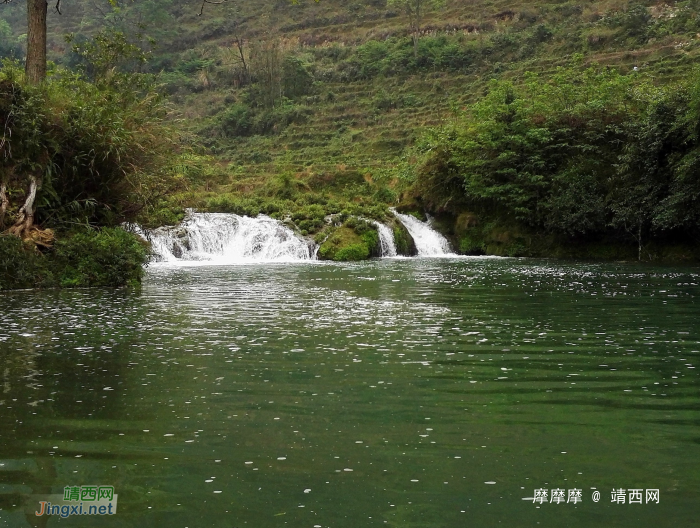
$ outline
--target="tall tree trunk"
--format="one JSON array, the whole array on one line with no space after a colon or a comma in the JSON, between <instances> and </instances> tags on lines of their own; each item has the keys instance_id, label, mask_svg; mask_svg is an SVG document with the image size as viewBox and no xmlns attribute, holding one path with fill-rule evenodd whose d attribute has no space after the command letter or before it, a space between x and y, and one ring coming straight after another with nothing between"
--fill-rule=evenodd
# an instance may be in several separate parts
<instances>
[{"instance_id":1,"label":"tall tree trunk","mask_svg":"<svg viewBox=\"0 0 700 528\"><path fill-rule=\"evenodd\" d=\"M28 81L33 84L41 83L46 78L47 17L47 4L46 0L27 0L28 31L27 36L27 44L26 73Z\"/></svg>"}]
</instances>

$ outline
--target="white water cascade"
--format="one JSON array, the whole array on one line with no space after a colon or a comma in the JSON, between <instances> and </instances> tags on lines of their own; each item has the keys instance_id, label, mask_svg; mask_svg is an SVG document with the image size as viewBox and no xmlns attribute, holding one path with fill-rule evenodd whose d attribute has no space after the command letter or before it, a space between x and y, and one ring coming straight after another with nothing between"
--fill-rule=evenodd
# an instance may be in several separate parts
<instances>
[{"instance_id":1,"label":"white water cascade","mask_svg":"<svg viewBox=\"0 0 700 528\"><path fill-rule=\"evenodd\" d=\"M188 212L188 216L179 226L165 227L142 233L151 243L154 251L161 261L170 263L195 262L199 261L211 264L230 264L277 261L306 261L315 259L315 243L302 238L278 221L263 215L253 218L233 214L217 213L200 213Z\"/></svg>"},{"instance_id":2,"label":"white water cascade","mask_svg":"<svg viewBox=\"0 0 700 528\"><path fill-rule=\"evenodd\" d=\"M391 228L377 221L373 221L373 223L377 228L380 245L380 257L397 257L397 252L393 232Z\"/></svg>"},{"instance_id":3,"label":"white water cascade","mask_svg":"<svg viewBox=\"0 0 700 528\"><path fill-rule=\"evenodd\" d=\"M430 225L430 219L426 222L422 222L413 216L402 214L392 210L393 213L406 228L413 239L415 243L416 249L419 257L436 256L452 256L453 254L449 243L445 237L433 229Z\"/></svg>"}]
</instances>

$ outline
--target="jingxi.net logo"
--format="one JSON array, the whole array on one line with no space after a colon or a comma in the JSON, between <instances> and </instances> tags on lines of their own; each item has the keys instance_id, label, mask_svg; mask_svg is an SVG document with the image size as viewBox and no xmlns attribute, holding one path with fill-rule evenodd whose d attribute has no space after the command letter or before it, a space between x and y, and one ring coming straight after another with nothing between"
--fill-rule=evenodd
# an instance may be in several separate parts
<instances>
[{"instance_id":1,"label":"jingxi.net logo","mask_svg":"<svg viewBox=\"0 0 700 528\"><path fill-rule=\"evenodd\" d=\"M84 485L82 486L65 486L63 495L35 496L34 498L39 504L34 514L38 516L59 516L63 518L78 515L114 515L117 511L117 503L118 495L114 493L114 486Z\"/></svg>"}]
</instances>

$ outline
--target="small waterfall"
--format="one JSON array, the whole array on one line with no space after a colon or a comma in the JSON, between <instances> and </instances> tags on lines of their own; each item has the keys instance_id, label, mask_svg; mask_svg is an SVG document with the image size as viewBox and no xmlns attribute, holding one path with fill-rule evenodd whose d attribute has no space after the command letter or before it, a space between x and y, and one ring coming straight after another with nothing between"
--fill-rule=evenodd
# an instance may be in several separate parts
<instances>
[{"instance_id":1,"label":"small waterfall","mask_svg":"<svg viewBox=\"0 0 700 528\"><path fill-rule=\"evenodd\" d=\"M315 259L315 244L302 238L278 221L263 215L254 218L224 213L200 213L188 212L186 219L178 226L160 228L142 233L150 242L160 261L176 263L186 261L206 261L213 264L230 264L266 261L299 261Z\"/></svg>"},{"instance_id":2,"label":"small waterfall","mask_svg":"<svg viewBox=\"0 0 700 528\"><path fill-rule=\"evenodd\" d=\"M422 222L413 216L399 213L394 210L391 210L395 215L406 228L414 240L418 256L444 256L453 254L448 241L445 237L433 229L430 225L430 219L426 222Z\"/></svg>"},{"instance_id":3,"label":"small waterfall","mask_svg":"<svg viewBox=\"0 0 700 528\"><path fill-rule=\"evenodd\" d=\"M393 232L391 228L377 221L371 222L376 226L379 237L380 247L380 257L397 257L397 252Z\"/></svg>"}]
</instances>

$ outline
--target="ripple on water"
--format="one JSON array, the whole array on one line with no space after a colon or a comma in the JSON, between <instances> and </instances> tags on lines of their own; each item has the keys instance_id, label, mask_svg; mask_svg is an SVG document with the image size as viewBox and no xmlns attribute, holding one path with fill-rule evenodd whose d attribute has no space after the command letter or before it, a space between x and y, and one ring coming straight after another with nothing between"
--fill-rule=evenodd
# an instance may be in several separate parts
<instances>
[{"instance_id":1,"label":"ripple on water","mask_svg":"<svg viewBox=\"0 0 700 528\"><path fill-rule=\"evenodd\" d=\"M251 526L269 527L279 513L291 525L332 524L340 518L361 526L370 517L400 524L460 525L463 509L490 526L492 518L476 504L505 504L498 517L515 525L561 520L559 516L519 500L537 487L647 486L664 490L663 508L644 513L682 521L697 509L693 501L675 489L697 489L699 395L698 274L695 270L611 264L563 264L514 260L402 260L344 265L150 269L141 291L89 290L4 293L0 298L0 346L3 390L0 396L0 473L4 480L0 500L33 491L28 484L118 482L132 512L167 512L178 503L178 521L215 523L228 510ZM162 526L173 523L170 514L132 513L144 525ZM599 511L580 509L581 526L592 525ZM632 527L634 519L612 511L611 524Z\"/></svg>"}]
</instances>

